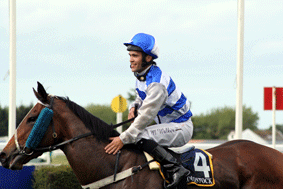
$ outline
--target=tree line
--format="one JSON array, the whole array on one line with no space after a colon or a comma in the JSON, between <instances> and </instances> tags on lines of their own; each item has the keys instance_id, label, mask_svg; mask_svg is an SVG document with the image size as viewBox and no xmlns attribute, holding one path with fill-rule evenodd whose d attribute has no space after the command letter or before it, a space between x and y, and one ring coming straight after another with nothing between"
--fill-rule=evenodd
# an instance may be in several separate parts
<instances>
[{"instance_id":1,"label":"tree line","mask_svg":"<svg viewBox=\"0 0 283 189\"><path fill-rule=\"evenodd\" d=\"M225 106L225 107L216 108L211 110L206 113L203 113L199 115L193 115L192 119L194 126L194 130L193 139L226 139L231 130L234 130L235 126L235 110L233 107L229 107ZM90 104L85 107L85 109L97 117L109 124L116 124L116 113L113 112L110 105L104 105ZM257 113L253 112L251 108L243 106L243 129L249 128L252 130L258 130L258 126L257 128L259 118ZM8 107L0 107L0 136L8 136ZM33 106L33 104L27 105L29 106L21 105L16 109L16 124L17 126ZM123 120L127 120L128 110L123 113ZM127 129L130 124L126 124L123 126L123 130ZM278 125L277 129L282 130L281 125Z\"/></svg>"},{"instance_id":2,"label":"tree line","mask_svg":"<svg viewBox=\"0 0 283 189\"><path fill-rule=\"evenodd\" d=\"M235 110L234 108L225 106L220 108L213 109L206 113L207 114L202 114L191 117L194 125L194 135L193 135L195 139L227 139L228 134L233 130L235 130ZM257 128L259 118L257 113L253 112L251 108L246 108L248 107L243 106L243 130L247 129L248 128L252 130L258 130L258 126Z\"/></svg>"},{"instance_id":3,"label":"tree line","mask_svg":"<svg viewBox=\"0 0 283 189\"><path fill-rule=\"evenodd\" d=\"M9 108L7 107L1 107L1 104L0 106L0 136L8 136L8 124ZM33 106L32 102L30 105L24 106L26 105L21 105L16 108L16 126L18 126L19 125L21 121L30 110Z\"/></svg>"}]
</instances>

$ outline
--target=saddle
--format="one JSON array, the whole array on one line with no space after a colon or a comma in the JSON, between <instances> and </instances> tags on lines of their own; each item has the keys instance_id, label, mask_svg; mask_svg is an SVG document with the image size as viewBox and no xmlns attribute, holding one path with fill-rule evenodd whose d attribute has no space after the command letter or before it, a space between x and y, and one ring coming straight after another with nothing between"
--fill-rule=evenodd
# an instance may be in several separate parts
<instances>
[{"instance_id":1,"label":"saddle","mask_svg":"<svg viewBox=\"0 0 283 189\"><path fill-rule=\"evenodd\" d=\"M195 148L195 147L188 144L185 145L181 147L168 148L170 152L173 155L181 162L182 166L183 166L190 171L190 174L186 176L186 181L187 185L189 185L193 184L199 186L205 187L209 187L214 186L215 182L214 180L214 176L212 160L212 155L208 152L204 150ZM149 164L149 168L152 170L159 170L160 173L162 177L166 180L166 173L163 172L162 168L159 163L155 161L155 162ZM154 160L153 159L150 155L145 152L144 153L145 155L148 161Z\"/></svg>"}]
</instances>

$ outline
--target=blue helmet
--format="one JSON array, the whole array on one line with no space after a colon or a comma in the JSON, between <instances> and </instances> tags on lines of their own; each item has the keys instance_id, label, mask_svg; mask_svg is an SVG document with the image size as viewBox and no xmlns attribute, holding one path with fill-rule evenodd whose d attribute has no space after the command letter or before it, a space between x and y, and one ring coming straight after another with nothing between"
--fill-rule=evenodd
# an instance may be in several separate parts
<instances>
[{"instance_id":1,"label":"blue helmet","mask_svg":"<svg viewBox=\"0 0 283 189\"><path fill-rule=\"evenodd\" d=\"M154 59L158 58L159 52L159 48L154 37L148 34L142 33L138 33L133 37L129 43L124 43L124 45L128 47L128 51L132 50L137 51L141 50L147 54L153 57L153 59ZM138 47L140 48L137 48Z\"/></svg>"}]
</instances>

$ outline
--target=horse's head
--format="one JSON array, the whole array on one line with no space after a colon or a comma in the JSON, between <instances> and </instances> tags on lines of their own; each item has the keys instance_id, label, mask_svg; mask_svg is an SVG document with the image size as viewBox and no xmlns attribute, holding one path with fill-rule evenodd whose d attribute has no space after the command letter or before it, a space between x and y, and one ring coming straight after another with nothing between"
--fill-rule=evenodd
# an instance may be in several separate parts
<instances>
[{"instance_id":1,"label":"horse's head","mask_svg":"<svg viewBox=\"0 0 283 189\"><path fill-rule=\"evenodd\" d=\"M41 155L43 151L35 149L45 146L53 145L55 141L60 132L57 127L54 126L53 120L55 120L57 115L54 110L54 116L52 109L61 106L62 101L56 99L56 97L47 94L43 86L38 82L38 86L37 91L33 89L35 95L39 101L29 112L22 121L19 125L14 135L3 150L0 155L0 160L3 166L3 167L11 169L16 170L22 169L24 164L37 157ZM55 103L53 108L53 101L58 101Z\"/></svg>"}]
</instances>

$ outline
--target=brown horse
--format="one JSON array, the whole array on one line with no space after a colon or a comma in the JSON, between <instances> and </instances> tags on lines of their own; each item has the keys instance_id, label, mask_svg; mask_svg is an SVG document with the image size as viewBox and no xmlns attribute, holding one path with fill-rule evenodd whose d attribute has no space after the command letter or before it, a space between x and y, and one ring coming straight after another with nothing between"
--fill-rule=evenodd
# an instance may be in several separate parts
<instances>
[{"instance_id":1,"label":"brown horse","mask_svg":"<svg viewBox=\"0 0 283 189\"><path fill-rule=\"evenodd\" d=\"M39 101L31 110L21 122L14 135L0 154L0 159L3 167L15 170L22 169L24 164L37 157L43 153L41 152L59 148L64 152L71 166L81 185L86 185L110 176L114 174L116 157L117 156L106 154L104 148L109 142L108 138L111 136L117 136L120 134L114 130L112 126L95 117L80 106L66 98L59 97L48 95L42 85L38 82L38 90L34 92ZM208 150L213 156L215 184L212 188L242 189L269 188L282 188L283 184L283 155L278 151L249 141L241 140L232 141ZM163 180L158 171L150 171L147 165L141 170L133 175L121 180L103 187L104 188L153 189L159 189L163 188ZM45 134L38 147L34 150L25 148L25 144L40 113L51 102L54 113L52 120ZM119 163L117 169L117 173L121 172L135 166L144 165L146 161L144 154L131 145L125 147L121 150ZM186 188L201 188L189 184ZM84 136L81 138L75 138L79 136Z\"/></svg>"}]
</instances>

